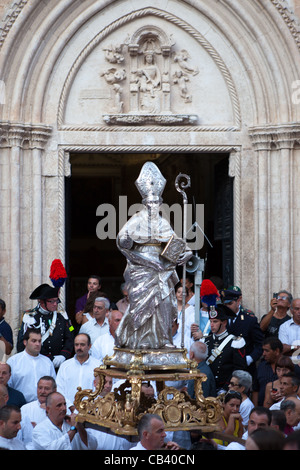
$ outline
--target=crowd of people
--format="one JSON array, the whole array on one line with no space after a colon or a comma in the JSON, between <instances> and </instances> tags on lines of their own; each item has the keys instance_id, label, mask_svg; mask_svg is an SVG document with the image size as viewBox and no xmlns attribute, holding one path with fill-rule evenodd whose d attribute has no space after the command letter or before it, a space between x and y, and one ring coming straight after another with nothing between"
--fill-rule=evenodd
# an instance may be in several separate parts
<instances>
[{"instance_id":1,"label":"crowd of people","mask_svg":"<svg viewBox=\"0 0 300 470\"><path fill-rule=\"evenodd\" d=\"M183 340L190 358L208 378L202 385L204 397L219 397L224 408L219 424L220 431L217 436L204 435L199 431L170 433L165 431L161 417L154 415L145 415L138 428L139 443L134 443L122 436L111 436L99 430L87 428L77 421L74 399L78 387L95 390L94 369L101 364L105 356L113 354L116 331L129 304L126 285L121 285L122 297L117 303L111 302L102 290L100 276L92 275L87 279L87 293L76 301L75 321L71 322L66 312L60 307L59 288L43 284L35 289L29 297L37 301L37 305L23 315L15 350L12 331L5 319L6 305L0 298L0 351L2 359L0 363L0 448L16 450L80 450L87 449L110 450L156 450L163 447L168 449L207 450L291 450L300 448L300 359L298 353L300 346L300 301L285 290L276 293L270 302L270 310L259 321L255 314L243 305L241 289L235 286L219 290L219 297L213 309L202 301L199 322L195 324L195 296L193 290L193 278L187 277L185 302L183 307L182 282L175 287L178 315L173 324L173 345L180 348ZM187 392L191 399L195 398L194 381L175 381L167 384ZM155 384L144 383L142 391L154 399L158 396ZM107 378L102 392L103 396L120 385Z\"/></svg>"}]
</instances>

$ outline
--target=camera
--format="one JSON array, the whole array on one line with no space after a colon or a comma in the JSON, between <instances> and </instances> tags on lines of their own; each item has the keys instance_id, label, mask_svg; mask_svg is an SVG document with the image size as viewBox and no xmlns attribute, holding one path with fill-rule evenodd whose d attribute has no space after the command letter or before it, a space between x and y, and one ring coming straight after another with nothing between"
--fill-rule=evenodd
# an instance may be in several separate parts
<instances>
[{"instance_id":1,"label":"camera","mask_svg":"<svg viewBox=\"0 0 300 470\"><path fill-rule=\"evenodd\" d=\"M274 299L278 299L278 293L273 293L273 297Z\"/></svg>"}]
</instances>

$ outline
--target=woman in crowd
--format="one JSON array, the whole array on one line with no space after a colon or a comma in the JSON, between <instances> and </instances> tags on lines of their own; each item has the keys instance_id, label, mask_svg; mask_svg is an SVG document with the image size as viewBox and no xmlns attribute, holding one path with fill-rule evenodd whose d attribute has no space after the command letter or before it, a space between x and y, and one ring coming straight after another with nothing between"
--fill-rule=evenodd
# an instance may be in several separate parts
<instances>
[{"instance_id":1,"label":"woman in crowd","mask_svg":"<svg viewBox=\"0 0 300 470\"><path fill-rule=\"evenodd\" d=\"M247 371L241 370L235 370L232 374L228 387L229 390L240 392L242 397L242 402L239 411L242 417L242 423L245 428L248 425L249 415L251 411L254 406L253 402L250 400L249 395L251 389L252 383L252 377Z\"/></svg>"},{"instance_id":2,"label":"woman in crowd","mask_svg":"<svg viewBox=\"0 0 300 470\"><path fill-rule=\"evenodd\" d=\"M275 403L279 401L284 397L280 394L280 390L279 385L281 377L285 374L289 372L294 372L294 365L290 357L281 355L278 360L275 367L275 372L277 375L278 379L267 384L265 390L265 398L263 406L269 408Z\"/></svg>"},{"instance_id":3,"label":"woman in crowd","mask_svg":"<svg viewBox=\"0 0 300 470\"><path fill-rule=\"evenodd\" d=\"M231 390L226 393L224 400L224 405L223 414L220 420L219 424L222 431L226 434L232 435L237 438L242 438L243 432L242 417L239 411L242 401L242 395L238 392ZM227 446L226 437L223 441L214 439L216 443L223 446Z\"/></svg>"}]
</instances>

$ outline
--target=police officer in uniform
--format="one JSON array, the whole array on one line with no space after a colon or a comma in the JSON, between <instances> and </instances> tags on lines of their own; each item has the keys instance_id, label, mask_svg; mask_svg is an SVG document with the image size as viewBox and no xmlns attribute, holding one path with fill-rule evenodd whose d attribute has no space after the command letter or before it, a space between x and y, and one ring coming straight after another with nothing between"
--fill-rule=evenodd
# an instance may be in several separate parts
<instances>
[{"instance_id":1,"label":"police officer in uniform","mask_svg":"<svg viewBox=\"0 0 300 470\"><path fill-rule=\"evenodd\" d=\"M240 287L234 286L222 291L222 301L234 314L234 318L229 320L227 328L229 332L237 336L243 337L246 343L246 359L248 368L247 369L250 374L255 378L256 368L256 363L261 357L263 352L262 345L264 339L264 335L261 329L254 313L241 305L242 299L242 293Z\"/></svg>"},{"instance_id":2,"label":"police officer in uniform","mask_svg":"<svg viewBox=\"0 0 300 470\"><path fill-rule=\"evenodd\" d=\"M204 339L208 347L208 358L206 362L210 367L215 377L217 393L220 393L227 390L229 381L234 370L245 370L247 367L245 356L245 341L241 338L235 336L227 331L227 326L228 318L233 318L233 313L229 308L222 304L217 304L214 308L210 309L209 315L210 319L211 333Z\"/></svg>"},{"instance_id":3,"label":"police officer in uniform","mask_svg":"<svg viewBox=\"0 0 300 470\"><path fill-rule=\"evenodd\" d=\"M42 344L41 353L51 359L55 368L58 369L61 363L70 358L73 352L74 336L72 332L72 327L63 314L58 311L58 306L60 302L58 295L59 291L59 287L52 287L47 284L42 284L33 291L29 298L38 300L38 305L33 309L25 312L22 319L22 322L18 336L17 351L20 352L24 349L23 338L25 331L29 328L36 328L40 330L42 335Z\"/></svg>"}]
</instances>

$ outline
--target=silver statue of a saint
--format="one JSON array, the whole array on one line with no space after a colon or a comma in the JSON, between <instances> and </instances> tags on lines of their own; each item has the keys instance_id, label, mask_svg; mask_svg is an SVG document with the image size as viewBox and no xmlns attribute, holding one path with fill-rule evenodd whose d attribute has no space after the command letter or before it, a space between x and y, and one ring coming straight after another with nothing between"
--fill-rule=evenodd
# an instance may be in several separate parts
<instances>
[{"instance_id":1,"label":"silver statue of a saint","mask_svg":"<svg viewBox=\"0 0 300 470\"><path fill-rule=\"evenodd\" d=\"M164 189L166 181L157 166L151 162L146 161L135 184L142 196L143 207L141 211L132 216L120 231L117 238L117 246L127 259L127 264L124 274L125 281L128 289L129 305L116 332L115 343L118 348L143 349L161 349L173 347L172 336L172 324L177 315L177 308L174 287L179 280L176 271L176 265L185 264L192 255L184 240L178 238L168 222L160 213L160 207L162 203L161 195Z\"/></svg>"}]
</instances>

